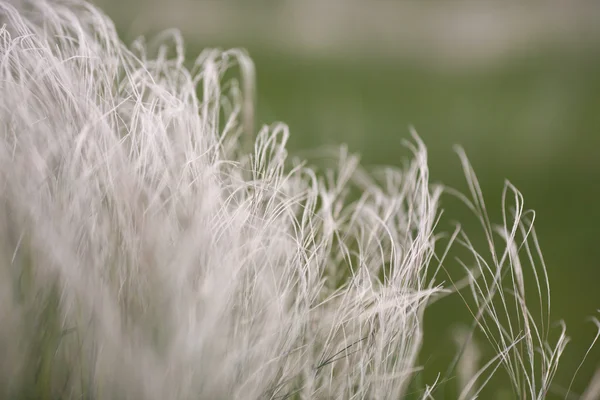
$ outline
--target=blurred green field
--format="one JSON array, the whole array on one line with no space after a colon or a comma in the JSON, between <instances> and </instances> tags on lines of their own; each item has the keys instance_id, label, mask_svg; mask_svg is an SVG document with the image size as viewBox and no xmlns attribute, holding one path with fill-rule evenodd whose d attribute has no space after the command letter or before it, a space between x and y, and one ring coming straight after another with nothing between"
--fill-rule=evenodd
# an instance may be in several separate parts
<instances>
[{"instance_id":1,"label":"blurred green field","mask_svg":"<svg viewBox=\"0 0 600 400\"><path fill-rule=\"evenodd\" d=\"M359 153L365 165L399 165L407 154L400 141L410 137L408 126L413 125L428 147L432 180L467 191L464 176L452 145L459 144L465 149L479 178L492 220L500 223L501 190L507 178L525 195L525 207L536 210L537 229L548 270L552 291L552 315L554 320L565 319L572 341L569 345L559 375L558 382L569 382L595 333L594 326L585 320L600 308L600 295L597 290L600 282L600 247L597 243L600 224L600 213L597 209L600 192L600 77L600 52L577 51L571 52L542 51L489 68L472 70L449 70L410 63L380 64L376 62L337 63L328 61L282 58L250 49L257 68L259 107L259 121L266 122L280 120L289 124L292 133L290 143L292 154L325 145L346 143L351 151ZM426 352L446 361L456 349L445 329L461 318L468 322L468 315L458 298L442 306L434 306L426 321ZM461 221L474 240L482 244L481 229L463 206L446 198L442 205L452 219ZM597 347L591 354L575 381L574 392L580 393L599 364L600 351ZM435 358L421 362L436 363ZM451 229L449 223L441 228Z\"/></svg>"},{"instance_id":2,"label":"blurred green field","mask_svg":"<svg viewBox=\"0 0 600 400\"><path fill-rule=\"evenodd\" d=\"M327 145L347 144L351 152L360 153L364 166L399 165L408 154L401 141L410 138L408 126L413 125L428 147L432 180L467 191L459 160L452 147L456 143L466 150L480 181L492 221L501 222L501 193L506 178L524 194L526 209L535 209L537 231L547 265L552 291L552 320L565 319L571 338L556 380L567 386L597 331L587 319L600 309L600 246L597 242L600 231L600 156L600 49L593 46L573 48L563 46L534 48L486 66L454 68L437 63L422 63L409 59L380 60L366 57L335 59L284 54L243 39L233 43L202 42L198 37L187 37L189 57L206 47L245 46L255 62L257 74L258 118L259 123L284 122L291 128L290 154L310 154L310 150ZM449 301L434 305L426 317L424 354L432 355L420 362L437 372L454 355L456 348L449 334L449 328L470 318L457 296ZM483 244L482 232L465 207L446 197L441 204L452 220L459 220L475 243ZM573 392L581 393L600 364L600 347L595 347L574 381ZM444 220L439 228L451 230L450 220ZM435 372L423 376L427 383L435 380ZM563 388L557 387L557 398L564 398Z\"/></svg>"}]
</instances>

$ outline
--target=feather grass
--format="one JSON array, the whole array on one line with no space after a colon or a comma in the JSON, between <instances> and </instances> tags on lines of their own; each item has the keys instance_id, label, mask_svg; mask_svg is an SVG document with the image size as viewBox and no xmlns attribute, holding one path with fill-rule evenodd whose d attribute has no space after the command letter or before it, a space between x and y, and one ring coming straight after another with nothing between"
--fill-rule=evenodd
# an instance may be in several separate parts
<instances>
[{"instance_id":1,"label":"feather grass","mask_svg":"<svg viewBox=\"0 0 600 400\"><path fill-rule=\"evenodd\" d=\"M479 186L465 155L459 151L471 192L469 197L429 183L426 148L416 134L407 144L413 155L403 168L386 168L376 173L363 170L355 156L341 150L336 166L322 171L287 156L288 127L278 123L254 133L253 63L242 50L205 50L188 68L181 35L170 30L147 44L143 38L126 47L119 39L111 21L92 5L78 0L0 1L0 200L0 316L0 387L4 398L175 399L398 399L406 395L416 373L423 339L423 316L428 304L450 293L462 296L472 312L474 326L463 336L465 349L472 348L473 332L480 331L498 354L479 367L464 362L460 399L476 396L495 372L503 368L518 398L544 399L549 390L561 355L568 341L563 328L557 341L549 341L550 288L533 226L533 214L524 212L520 193L508 182L503 197L505 211L512 195L515 212L496 227L489 221ZM480 220L490 246L484 256L458 228L447 244L462 246L473 255L474 265L464 264L466 279L446 286L438 279L448 251L436 252L440 197L444 191L458 195ZM538 307L529 306L525 292L525 274L533 272ZM432 398L440 379L421 388L420 398ZM239 67L241 80L224 81L225 72Z\"/></svg>"}]
</instances>

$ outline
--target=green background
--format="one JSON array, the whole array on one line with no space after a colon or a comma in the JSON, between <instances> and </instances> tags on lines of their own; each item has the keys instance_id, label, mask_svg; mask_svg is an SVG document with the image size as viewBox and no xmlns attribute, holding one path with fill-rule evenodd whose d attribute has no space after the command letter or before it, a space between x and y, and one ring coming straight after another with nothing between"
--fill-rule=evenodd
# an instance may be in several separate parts
<instances>
[{"instance_id":1,"label":"green background","mask_svg":"<svg viewBox=\"0 0 600 400\"><path fill-rule=\"evenodd\" d=\"M452 146L457 143L464 148L478 176L492 221L501 222L501 193L506 178L525 195L525 207L536 210L536 225L551 284L553 320L565 319L571 338L556 380L567 385L596 332L593 325L586 320L600 309L600 247L599 241L600 213L600 156L600 53L545 50L478 71L451 71L409 63L377 64L362 62L354 64L285 59L250 48L257 67L260 121L282 120L289 124L291 131L291 152L332 144L347 143L350 150L361 154L364 165L399 165L407 154L400 141L410 137L408 126L413 125L428 147L432 181L438 181L466 192L467 188L459 160ZM449 306L434 306L428 316L425 330L428 355L435 354L440 358L456 350L445 329L458 320L467 321L459 300L453 303L457 313L448 312ZM573 384L575 392L582 391L600 361L600 350L595 348ZM474 219L469 219L464 207L445 205L443 197L442 205L453 219L460 220L472 238L482 232ZM452 226L448 224L439 228L451 230Z\"/></svg>"}]
</instances>

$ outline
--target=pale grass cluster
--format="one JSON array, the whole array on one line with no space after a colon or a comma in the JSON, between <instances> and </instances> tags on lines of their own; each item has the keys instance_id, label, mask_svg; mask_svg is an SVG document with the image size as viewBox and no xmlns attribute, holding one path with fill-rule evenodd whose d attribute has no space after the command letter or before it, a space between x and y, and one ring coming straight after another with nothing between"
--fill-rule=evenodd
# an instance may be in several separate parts
<instances>
[{"instance_id":1,"label":"pale grass cluster","mask_svg":"<svg viewBox=\"0 0 600 400\"><path fill-rule=\"evenodd\" d=\"M414 155L403 169L389 168L366 173L353 156L342 151L329 169L319 170L287 157L288 128L280 124L254 131L253 65L243 51L204 51L194 62L186 63L183 43L177 32L167 32L148 44L142 38L128 47L120 41L111 21L93 6L78 0L1 0L0 15L0 397L42 399L362 399L433 398L439 383L455 376L459 398L474 398L492 375L504 374L519 399L543 399L547 395L567 340L563 329L549 342L549 286L532 225L533 215L524 212L520 194L508 183L504 194L505 218L497 228L489 222L479 187L465 156L461 155L472 195L462 199L480 219L490 248L475 250L459 227L449 236L438 232L439 200L445 189L429 184L426 150L416 135L408 144ZM462 296L474 319L460 337L456 367L440 372L437 380L415 384L423 338L423 316L429 303L447 296ZM470 255L460 276L447 275L444 259L451 244L466 249ZM474 332L495 350L496 357L482 359L474 344ZM525 286L537 288L526 300ZM241 79L223 79L228 70ZM506 203L514 197L512 214Z\"/></svg>"}]
</instances>

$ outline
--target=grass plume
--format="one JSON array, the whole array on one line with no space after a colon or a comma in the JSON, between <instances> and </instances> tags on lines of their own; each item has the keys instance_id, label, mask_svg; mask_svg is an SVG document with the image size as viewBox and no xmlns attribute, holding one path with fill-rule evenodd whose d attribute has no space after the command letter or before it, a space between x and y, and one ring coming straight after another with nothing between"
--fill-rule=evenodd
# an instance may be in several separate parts
<instances>
[{"instance_id":1,"label":"grass plume","mask_svg":"<svg viewBox=\"0 0 600 400\"><path fill-rule=\"evenodd\" d=\"M288 128L281 123L263 127L255 134L252 62L242 50L205 50L188 66L181 36L172 30L147 43L143 38L126 47L119 39L111 20L90 4L76 0L1 0L0 5L0 247L0 394L5 398L182 399L399 399L413 390L423 339L423 316L428 304L450 294L462 296L473 315L473 326L462 336L465 352L473 354L473 332L480 332L497 354L478 366L456 359L461 372L459 398L475 397L498 370L503 370L518 398L543 399L548 393L567 339L563 328L555 341L549 341L550 288L533 226L533 214L524 212L521 194L507 182L503 198L505 216L499 227L491 224L473 171L461 152L471 196L456 193L480 220L490 248L477 251L459 227L439 250L442 236L437 230L440 197L447 189L430 184L425 146L416 135L406 144L413 154L404 167L365 171L355 156L341 150L334 167L321 170L287 156ZM443 276L447 245L464 247L474 260L464 264L463 280ZM438 383L450 377L418 387L417 398L433 398ZM538 301L531 305L525 293L525 276L533 279ZM232 68L241 71L239 80L223 78Z\"/></svg>"}]
</instances>

